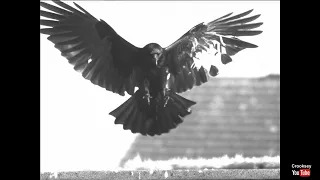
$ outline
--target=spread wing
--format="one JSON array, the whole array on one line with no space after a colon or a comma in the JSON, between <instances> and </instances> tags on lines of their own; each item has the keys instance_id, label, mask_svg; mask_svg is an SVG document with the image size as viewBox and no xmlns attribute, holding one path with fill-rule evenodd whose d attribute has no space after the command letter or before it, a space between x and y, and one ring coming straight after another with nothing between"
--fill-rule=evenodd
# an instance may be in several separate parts
<instances>
[{"instance_id":1,"label":"spread wing","mask_svg":"<svg viewBox=\"0 0 320 180\"><path fill-rule=\"evenodd\" d=\"M128 42L118 35L107 23L102 20L98 20L80 6L74 3L80 11L60 1L53 1L59 6L54 6L40 1L40 6L50 11L44 11L40 10L40 15L46 19L40 19L40 25L48 26L50 27L41 29L40 33L49 35L48 39L55 44L55 48L61 51L61 55L68 59L69 63L73 65L75 70L81 73L83 77L91 81L93 84L98 85L110 91L123 95L125 91L131 95L134 93L134 89L137 84L137 78L140 72L139 67L138 69L139 64L137 56L139 49Z\"/></svg>"},{"instance_id":2,"label":"spread wing","mask_svg":"<svg viewBox=\"0 0 320 180\"><path fill-rule=\"evenodd\" d=\"M208 23L201 23L191 29L178 40L164 50L165 63L163 63L169 67L170 76L168 80L168 85L171 90L172 91L180 93L193 88L195 85L198 86L208 81L209 76L213 77L218 74L218 68L214 66L214 62L208 62L211 64L207 67L204 65L206 60L197 57L197 53L211 49L215 50L214 56L220 57L223 64L226 64L232 61L231 56L246 48L254 48L258 46L241 40L235 37L238 36L251 36L260 34L262 31L250 30L260 26L263 23L249 23L251 22L259 17L261 15L250 16L252 17L242 18L252 12L252 10L246 12L230 17L232 13L228 14Z\"/></svg>"}]
</instances>

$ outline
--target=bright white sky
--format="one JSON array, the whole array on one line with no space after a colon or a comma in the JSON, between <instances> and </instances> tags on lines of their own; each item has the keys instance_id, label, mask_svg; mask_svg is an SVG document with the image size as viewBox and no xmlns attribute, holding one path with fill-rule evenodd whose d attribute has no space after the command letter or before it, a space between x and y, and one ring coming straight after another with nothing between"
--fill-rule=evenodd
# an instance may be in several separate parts
<instances>
[{"instance_id":1,"label":"bright white sky","mask_svg":"<svg viewBox=\"0 0 320 180\"><path fill-rule=\"evenodd\" d=\"M56 171L93 170L101 170L114 169L129 148L136 136L129 131L123 131L121 125L114 125L114 118L107 114L124 102L129 97L121 97L92 84L75 71L53 46L51 42L47 40L45 35L41 35L41 168L41 172ZM253 1L231 2L205 1L201 2L183 1L172 2L166 1L153 2L95 1L79 1L78 4L99 19L103 19L116 30L119 35L138 47L142 47L151 42L155 42L165 47L171 44L191 28L199 23L213 20L230 12L240 13L254 8L252 15L262 14L256 22L265 23L259 28L265 32L257 36L241 38L259 46L255 49L245 49L233 57L234 61L220 69L219 77L253 77L262 76L272 73L280 73L280 1Z\"/></svg>"}]
</instances>

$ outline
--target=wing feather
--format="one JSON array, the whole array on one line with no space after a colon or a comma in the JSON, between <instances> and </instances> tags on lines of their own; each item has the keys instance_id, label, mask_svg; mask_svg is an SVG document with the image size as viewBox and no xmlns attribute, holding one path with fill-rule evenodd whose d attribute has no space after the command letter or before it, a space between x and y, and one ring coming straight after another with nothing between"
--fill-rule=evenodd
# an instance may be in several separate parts
<instances>
[{"instance_id":1,"label":"wing feather","mask_svg":"<svg viewBox=\"0 0 320 180\"><path fill-rule=\"evenodd\" d=\"M207 24L213 24L222 23L236 19L243 17L249 14L254 10L252 9L250 10L249 10L245 12L239 14L231 17L227 16L224 17L220 19L220 18L209 23ZM230 16L232 13L229 13ZM228 17L230 18L227 18Z\"/></svg>"},{"instance_id":2,"label":"wing feather","mask_svg":"<svg viewBox=\"0 0 320 180\"><path fill-rule=\"evenodd\" d=\"M47 26L49 27L40 29L40 33L50 35L47 39L54 43L56 48L60 51L62 56L68 59L69 63L73 65L75 70L81 73L83 77L89 80L93 83L115 93L122 95L126 92L131 95L134 93L134 89L137 85L137 76L140 72L138 68L139 64L138 54L140 49L131 44L117 34L105 21L97 19L79 5L74 2L75 8L61 1L53 1L56 5L52 5L44 2L40 2L40 6L53 12L40 10L40 16L50 19L40 19L40 25Z\"/></svg>"},{"instance_id":3,"label":"wing feather","mask_svg":"<svg viewBox=\"0 0 320 180\"><path fill-rule=\"evenodd\" d=\"M60 20L65 20L65 17L61 15L54 13L49 12L41 10L40 11L40 15L47 18L51 18L52 19L62 21Z\"/></svg>"},{"instance_id":4,"label":"wing feather","mask_svg":"<svg viewBox=\"0 0 320 180\"><path fill-rule=\"evenodd\" d=\"M211 21L212 23L217 22L225 18L230 16L230 15L234 13L230 13L228 14L223 16L214 20L215 21Z\"/></svg>"},{"instance_id":5,"label":"wing feather","mask_svg":"<svg viewBox=\"0 0 320 180\"><path fill-rule=\"evenodd\" d=\"M72 16L72 12L68 11L65 10L58 7L54 6L50 4L48 4L44 2L40 2L40 4L42 7L54 12L58 13L65 16ZM55 2L54 0L53 2Z\"/></svg>"},{"instance_id":6,"label":"wing feather","mask_svg":"<svg viewBox=\"0 0 320 180\"><path fill-rule=\"evenodd\" d=\"M213 64L216 62L209 62L210 65L204 65L204 59L197 57L198 52L207 52L211 46L216 52L213 56L220 57L221 63L226 64L232 61L231 57L240 51L247 48L254 48L259 47L254 44L240 40L235 36L253 36L262 33L262 31L256 30L251 30L261 26L264 23L250 23L257 19L261 15L256 15L249 17L245 17L254 10L250 10L233 16L231 16L232 12L208 23L201 23L192 28L175 42L166 48L165 49L165 60L171 74L168 83L172 91L180 93L191 89L195 86L198 86L208 81L209 77L213 77L217 75L219 71L217 67Z\"/></svg>"}]
</instances>

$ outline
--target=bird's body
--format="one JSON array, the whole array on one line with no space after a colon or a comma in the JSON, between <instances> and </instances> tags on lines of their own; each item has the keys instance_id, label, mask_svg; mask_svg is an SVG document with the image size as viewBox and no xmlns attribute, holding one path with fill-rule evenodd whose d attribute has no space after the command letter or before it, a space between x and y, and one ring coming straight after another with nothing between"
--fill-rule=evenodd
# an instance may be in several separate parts
<instances>
[{"instance_id":1,"label":"bird's body","mask_svg":"<svg viewBox=\"0 0 320 180\"><path fill-rule=\"evenodd\" d=\"M154 43L151 43L147 45L142 49L142 54L148 54L142 58L143 62L141 64L143 65L141 66L142 72L142 79L138 81L143 83L139 86L139 89L143 89L148 88L145 86L148 86L150 93L150 95L154 97L165 87L164 84L166 81L165 77L167 76L168 72L166 71L167 67L161 66L158 62L160 58L161 54L163 50L162 49L158 44Z\"/></svg>"},{"instance_id":2,"label":"bird's body","mask_svg":"<svg viewBox=\"0 0 320 180\"><path fill-rule=\"evenodd\" d=\"M165 90L169 90L168 85L168 76L170 76L169 69L170 68L166 65L161 63L162 59L165 59L162 55L163 51L164 51L161 46L155 43L150 43L143 48L143 54L149 54L152 56L148 56L144 58L142 67L143 79L139 80L139 82L143 82L141 86L139 86L139 89L145 89L150 92L150 96L154 98L160 96Z\"/></svg>"},{"instance_id":3,"label":"bird's body","mask_svg":"<svg viewBox=\"0 0 320 180\"><path fill-rule=\"evenodd\" d=\"M164 63L164 58L163 53L165 50L159 45L155 43L150 43L141 49L141 66L138 67L141 69L140 77L137 78L138 84L138 89L127 101L110 113L112 115L116 118L115 124L123 124L124 129L131 129L132 132L138 132L144 135L159 135L163 133L169 132L169 130L175 127L183 121L183 117L191 113L190 107L196 103L186 99L170 91L169 80L170 74L168 65Z\"/></svg>"},{"instance_id":4,"label":"bird's body","mask_svg":"<svg viewBox=\"0 0 320 180\"><path fill-rule=\"evenodd\" d=\"M53 1L59 6L54 6L40 1L42 7L52 12L40 10L40 15L49 19L41 19L39 24L50 27L41 29L40 33L49 35L48 40L54 43L56 48L61 51L61 55L65 57L84 78L89 80L94 84L120 95L124 96L126 91L132 97L109 114L116 118L115 124L122 124L124 129L129 129L134 133L140 133L144 135L158 135L168 132L179 124L183 122L183 117L191 113L190 107L197 103L182 97L178 94L191 89L195 86L199 86L218 74L218 70L213 61L209 67L205 67L200 59L196 56L198 52L206 51L210 48L216 51L215 56L220 56L222 64L226 64L232 61L231 57L243 49L257 47L256 45L240 40L235 36L250 36L259 34L263 31L250 30L260 26L262 23L247 24L260 16L257 15L246 18L241 18L252 12L252 10L230 17L231 13L208 23L201 23L192 28L180 38L165 49L156 43L151 43L141 48L134 46L118 35L114 29L103 20L98 20L80 6L75 3L76 9L60 1Z\"/></svg>"}]
</instances>

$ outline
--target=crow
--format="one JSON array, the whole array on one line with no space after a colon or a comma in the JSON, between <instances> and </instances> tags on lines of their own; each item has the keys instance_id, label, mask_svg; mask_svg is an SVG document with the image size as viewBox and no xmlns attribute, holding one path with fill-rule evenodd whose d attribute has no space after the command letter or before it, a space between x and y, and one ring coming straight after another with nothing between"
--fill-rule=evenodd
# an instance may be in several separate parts
<instances>
[{"instance_id":1,"label":"crow","mask_svg":"<svg viewBox=\"0 0 320 180\"><path fill-rule=\"evenodd\" d=\"M212 64L208 67L203 65L203 61L196 54L212 49L216 51L214 56L219 58L224 65L232 61L231 56L246 48L255 48L259 46L238 39L237 36L251 36L259 34L263 31L253 30L264 23L250 23L261 15L246 17L253 9L234 16L230 13L208 23L203 22L193 27L172 44L165 48L155 43L148 44L142 48L136 47L124 39L107 23L101 19L97 19L76 3L73 3L78 9L60 1L53 1L56 6L40 1L40 6L50 11L40 10L40 15L46 19L40 19L40 25L48 27L40 29L40 33L48 35L48 38L74 68L77 71L81 73L84 78L99 86L122 96L126 93L132 96L109 114L115 117L114 124L122 124L124 130L129 130L133 133L152 136L167 133L183 122L183 118L191 113L191 107L197 103L187 99L178 94L207 82L209 78L217 76L218 68Z\"/></svg>"}]
</instances>

